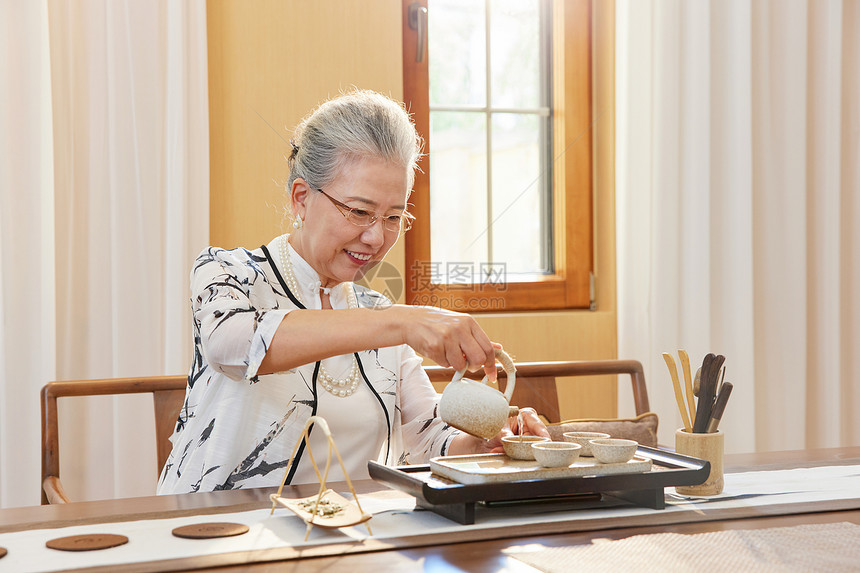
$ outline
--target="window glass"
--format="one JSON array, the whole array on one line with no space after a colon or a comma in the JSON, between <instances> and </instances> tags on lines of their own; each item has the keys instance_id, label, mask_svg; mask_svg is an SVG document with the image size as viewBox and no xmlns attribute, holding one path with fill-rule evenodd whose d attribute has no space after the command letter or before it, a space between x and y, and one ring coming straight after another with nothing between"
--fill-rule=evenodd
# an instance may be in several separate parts
<instances>
[{"instance_id":1,"label":"window glass","mask_svg":"<svg viewBox=\"0 0 860 573\"><path fill-rule=\"evenodd\" d=\"M488 256L486 241L479 240L481 232L486 228L487 212L487 174L486 123L484 114L456 112L430 112L431 132L433 136L433 157L430 163L430 178L432 182L433 195L431 199L431 228L443 230L432 234L431 245L433 260L444 267L453 262L476 262L485 260ZM437 276L434 281L447 282L444 276Z\"/></svg>"},{"instance_id":2,"label":"window glass","mask_svg":"<svg viewBox=\"0 0 860 573\"><path fill-rule=\"evenodd\" d=\"M540 21L540 0L492 0L490 13L491 39L490 43L491 57L490 67L492 100L493 107L517 107L536 108L546 104L541 98L541 71L542 67Z\"/></svg>"},{"instance_id":3,"label":"window glass","mask_svg":"<svg viewBox=\"0 0 860 573\"><path fill-rule=\"evenodd\" d=\"M484 0L431 0L428 4L428 52L434 55L429 59L430 105L470 105L484 106L486 101L486 78L487 50Z\"/></svg>"},{"instance_id":4,"label":"window glass","mask_svg":"<svg viewBox=\"0 0 860 573\"><path fill-rule=\"evenodd\" d=\"M548 252L543 248L545 235L551 224L548 219L547 174L541 149L545 130L541 128L547 119L534 115L508 114L494 114L492 126L492 143L493 151L492 174L493 187L492 204L493 229L492 238L492 259L505 261L507 273L544 273L551 272Z\"/></svg>"}]
</instances>

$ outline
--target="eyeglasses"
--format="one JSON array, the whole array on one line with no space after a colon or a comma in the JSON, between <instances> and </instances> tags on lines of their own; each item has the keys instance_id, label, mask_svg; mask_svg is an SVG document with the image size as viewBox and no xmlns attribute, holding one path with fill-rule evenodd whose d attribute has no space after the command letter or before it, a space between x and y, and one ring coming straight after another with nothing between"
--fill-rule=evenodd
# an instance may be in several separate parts
<instances>
[{"instance_id":1,"label":"eyeglasses","mask_svg":"<svg viewBox=\"0 0 860 573\"><path fill-rule=\"evenodd\" d=\"M408 231L412 226L415 217L406 211L402 212L401 214L382 216L363 209L353 208L335 199L329 195L320 188L316 189L325 196L334 205L347 221L357 226L364 227L370 227L379 219L381 219L384 230L393 232Z\"/></svg>"}]
</instances>

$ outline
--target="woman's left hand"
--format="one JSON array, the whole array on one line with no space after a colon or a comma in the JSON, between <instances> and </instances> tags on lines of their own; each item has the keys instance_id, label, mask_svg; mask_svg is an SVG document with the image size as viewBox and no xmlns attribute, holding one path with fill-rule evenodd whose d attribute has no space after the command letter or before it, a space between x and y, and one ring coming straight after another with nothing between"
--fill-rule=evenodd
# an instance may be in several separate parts
<instances>
[{"instance_id":1,"label":"woman's left hand","mask_svg":"<svg viewBox=\"0 0 860 573\"><path fill-rule=\"evenodd\" d=\"M535 435L550 438L549 432L533 408L528 407L519 409L519 415L508 418L506 424L497 436L489 440L478 438L465 433L461 433L455 437L448 449L448 455L495 453L503 453L502 437L515 435L519 435L519 424L521 419L523 426L523 435Z\"/></svg>"},{"instance_id":2,"label":"woman's left hand","mask_svg":"<svg viewBox=\"0 0 860 573\"><path fill-rule=\"evenodd\" d=\"M508 418L506 425L502 429L497 436L490 440L485 441L482 448L489 453L503 453L502 437L507 436L519 435L520 431L519 426L521 420L523 425L522 435L534 435L550 438L550 434L534 409L529 407L519 409L519 415Z\"/></svg>"}]
</instances>

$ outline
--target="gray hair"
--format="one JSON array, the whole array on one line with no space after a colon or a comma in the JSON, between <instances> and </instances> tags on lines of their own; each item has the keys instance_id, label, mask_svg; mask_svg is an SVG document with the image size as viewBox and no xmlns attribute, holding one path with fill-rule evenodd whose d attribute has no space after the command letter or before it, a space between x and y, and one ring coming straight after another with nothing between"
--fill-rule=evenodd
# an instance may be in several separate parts
<instances>
[{"instance_id":1,"label":"gray hair","mask_svg":"<svg viewBox=\"0 0 860 573\"><path fill-rule=\"evenodd\" d=\"M324 187L332 182L347 164L358 159L376 157L401 165L407 170L407 191L411 192L423 142L403 105L381 94L368 90L355 90L325 102L304 119L296 128L294 138L291 142L293 148L288 161L290 172L287 184L287 191L291 191L293 182L298 178L304 179L314 186Z\"/></svg>"}]
</instances>

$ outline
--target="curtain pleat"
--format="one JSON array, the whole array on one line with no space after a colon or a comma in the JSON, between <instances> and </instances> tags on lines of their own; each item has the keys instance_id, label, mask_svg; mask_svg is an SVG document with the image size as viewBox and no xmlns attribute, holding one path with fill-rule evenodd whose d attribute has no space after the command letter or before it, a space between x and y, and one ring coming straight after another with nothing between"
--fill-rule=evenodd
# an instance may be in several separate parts
<instances>
[{"instance_id":1,"label":"curtain pleat","mask_svg":"<svg viewBox=\"0 0 860 573\"><path fill-rule=\"evenodd\" d=\"M55 316L54 189L51 84L47 9L44 3L25 0L0 2L0 507L30 505L39 501L40 481L40 421L39 391L44 381L55 378Z\"/></svg>"},{"instance_id":2,"label":"curtain pleat","mask_svg":"<svg viewBox=\"0 0 860 573\"><path fill-rule=\"evenodd\" d=\"M860 225L855 214L860 213L860 108L857 104L860 98L860 2L855 1L844 3L841 35L843 43L841 117L842 123L840 165L841 181L840 200L840 249L842 274L840 284L840 304L842 319L839 336L839 353L840 375L836 391L840 397L839 418L847 422L840 425L840 440L844 443L856 443L860 432L860 385L856 382L860 374L860 304L856 293L860 292Z\"/></svg>"}]
</instances>

